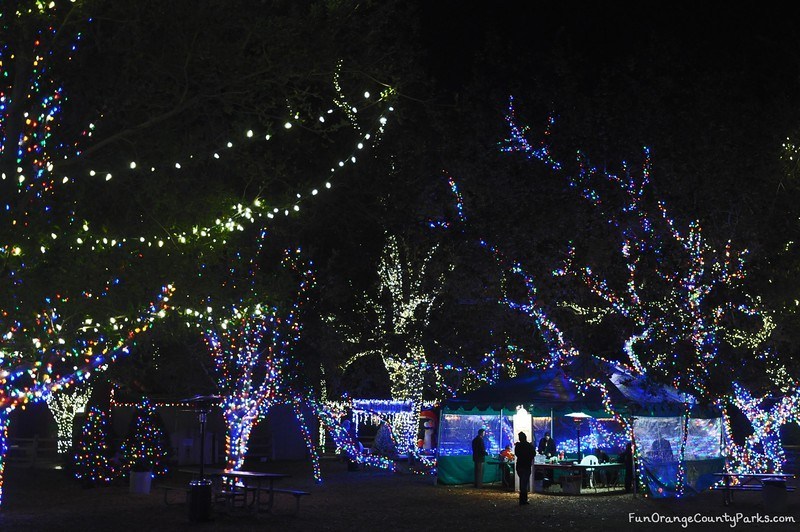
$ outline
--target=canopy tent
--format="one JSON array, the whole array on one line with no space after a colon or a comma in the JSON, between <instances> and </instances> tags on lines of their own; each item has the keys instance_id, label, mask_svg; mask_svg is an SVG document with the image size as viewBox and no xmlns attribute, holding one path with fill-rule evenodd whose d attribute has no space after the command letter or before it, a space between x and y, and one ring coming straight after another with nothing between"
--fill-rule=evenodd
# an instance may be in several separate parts
<instances>
[{"instance_id":1,"label":"canopy tent","mask_svg":"<svg viewBox=\"0 0 800 532\"><path fill-rule=\"evenodd\" d=\"M618 454L627 440L627 435L606 408L606 403L627 419L632 419L639 458L640 476L655 496L669 496L681 491L701 490L710 485L710 472L722 470L722 422L720 413L696 405L693 399L670 388L650 383L644 378L632 376L613 364L592 358L575 361L564 368L549 369L495 383L444 402L439 429L437 471L438 481L444 484L471 483L473 474L470 443L480 427L486 430L487 453L495 457L507 445L514 445L517 432L524 431L534 443L549 430L557 440L559 450L577 456L575 425L565 414L580 411L593 417L591 423L583 422L581 450L601 448ZM488 467L484 469L485 481L492 482L497 473L496 468ZM674 450L671 456L666 451L668 447Z\"/></svg>"}]
</instances>

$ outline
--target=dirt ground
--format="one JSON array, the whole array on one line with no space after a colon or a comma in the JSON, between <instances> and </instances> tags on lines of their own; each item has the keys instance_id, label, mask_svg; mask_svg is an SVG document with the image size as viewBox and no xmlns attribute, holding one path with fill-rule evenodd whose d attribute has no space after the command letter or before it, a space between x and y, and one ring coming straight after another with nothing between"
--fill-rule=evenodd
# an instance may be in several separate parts
<instances>
[{"instance_id":1,"label":"dirt ground","mask_svg":"<svg viewBox=\"0 0 800 532\"><path fill-rule=\"evenodd\" d=\"M0 525L2 531L239 531L262 530L297 531L361 531L386 532L398 530L440 531L503 530L550 530L593 532L615 532L621 530L800 530L800 492L789 493L786 505L776 514L770 501L766 507L762 493L737 493L732 506L723 506L721 492L707 492L696 497L678 500L655 500L618 492L582 495L534 494L530 506L519 506L516 494L503 491L497 484L479 490L469 486L436 486L432 477L404 472L391 473L372 469L348 473L344 464L331 458L322 462L323 483L314 484L309 463L277 462L258 464L266 471L289 473L292 477L279 481L283 487L311 491L301 501L299 514L294 515L294 497L278 495L273 513L234 516L216 513L212 522L190 523L186 504L166 505L160 484L187 485L189 475L175 473L169 480L155 480L150 495L129 494L127 480L118 480L107 486L85 489L64 471L9 466L6 470ZM794 518L794 524L755 523L768 514ZM706 521L701 523L680 521L692 517ZM717 518L724 520L716 523L706 522Z\"/></svg>"}]
</instances>

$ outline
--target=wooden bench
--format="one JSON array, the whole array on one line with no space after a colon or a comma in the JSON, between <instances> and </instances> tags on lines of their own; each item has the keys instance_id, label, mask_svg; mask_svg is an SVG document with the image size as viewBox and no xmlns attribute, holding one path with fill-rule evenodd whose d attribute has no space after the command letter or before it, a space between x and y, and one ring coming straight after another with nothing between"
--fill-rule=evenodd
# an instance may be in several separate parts
<instances>
[{"instance_id":1,"label":"wooden bench","mask_svg":"<svg viewBox=\"0 0 800 532\"><path fill-rule=\"evenodd\" d=\"M270 493L277 494L288 494L294 496L296 500L295 514L299 513L300 499L304 496L312 494L306 491L290 489L285 489L273 488Z\"/></svg>"},{"instance_id":2,"label":"wooden bench","mask_svg":"<svg viewBox=\"0 0 800 532\"><path fill-rule=\"evenodd\" d=\"M715 473L714 476L719 477L723 483L722 485L713 486L712 489L723 491L723 504L728 507L733 499L733 491L763 491L766 485L773 484L780 489L790 492L794 491L796 487L788 484L789 480L794 478L794 475L782 473L764 473L760 474L752 473Z\"/></svg>"}]
</instances>

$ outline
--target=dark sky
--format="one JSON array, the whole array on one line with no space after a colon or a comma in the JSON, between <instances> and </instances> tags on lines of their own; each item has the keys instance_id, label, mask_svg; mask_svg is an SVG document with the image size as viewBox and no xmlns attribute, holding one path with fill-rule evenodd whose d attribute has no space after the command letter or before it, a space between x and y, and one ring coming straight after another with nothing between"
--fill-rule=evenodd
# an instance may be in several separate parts
<instances>
[{"instance_id":1,"label":"dark sky","mask_svg":"<svg viewBox=\"0 0 800 532\"><path fill-rule=\"evenodd\" d=\"M451 1L424 2L423 13L423 34L432 53L431 63L433 74L454 90L469 79L469 71L477 52L490 40L496 40L506 44L512 53L505 57L498 57L496 61L519 62L549 51L556 39L566 39L573 49L584 54L587 60L597 65L612 65L642 52L656 41L686 55L687 61L700 59L736 70L755 58L760 68L758 76L779 75L788 68L793 72L797 69L796 52L799 42L797 29L788 13L778 9L754 9L752 4L728 3L670 3L663 5L620 2L497 2L467 3Z\"/></svg>"}]
</instances>

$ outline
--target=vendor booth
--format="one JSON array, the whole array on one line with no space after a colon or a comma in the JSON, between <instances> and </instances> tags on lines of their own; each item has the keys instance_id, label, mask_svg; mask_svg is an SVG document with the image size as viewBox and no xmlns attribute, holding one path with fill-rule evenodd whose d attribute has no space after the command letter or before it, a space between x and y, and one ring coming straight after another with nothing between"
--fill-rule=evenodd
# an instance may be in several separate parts
<instances>
[{"instance_id":1,"label":"vendor booth","mask_svg":"<svg viewBox=\"0 0 800 532\"><path fill-rule=\"evenodd\" d=\"M501 381L445 402L442 409L439 427L437 466L437 480L443 484L460 484L473 482L471 442L480 427L484 429L488 463L484 470L484 482L498 482L501 477L498 456L506 445L514 446L519 432L525 432L535 446L548 431L555 441L559 459L568 463L579 462L588 455L607 455L609 462L617 461L630 436L604 405L631 421L637 452L639 477L654 496L673 496L682 490L685 495L701 490L713 483L711 473L722 470L722 420L720 414L694 405L690 399L664 387L649 385L644 379L632 377L614 365L592 361L591 373L597 375L600 368L605 377L588 377L587 364L572 364L565 369L555 368Z\"/></svg>"}]
</instances>

